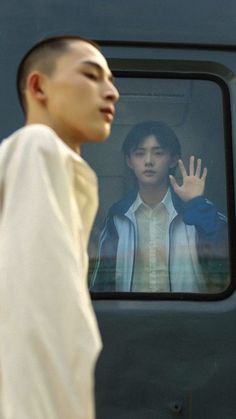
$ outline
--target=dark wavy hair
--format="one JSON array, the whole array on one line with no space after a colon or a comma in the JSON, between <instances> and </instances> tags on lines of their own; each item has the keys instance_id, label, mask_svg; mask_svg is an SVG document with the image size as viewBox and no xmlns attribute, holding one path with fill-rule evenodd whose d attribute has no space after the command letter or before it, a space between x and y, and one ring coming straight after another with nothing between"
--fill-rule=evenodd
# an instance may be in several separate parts
<instances>
[{"instance_id":1,"label":"dark wavy hair","mask_svg":"<svg viewBox=\"0 0 236 419\"><path fill-rule=\"evenodd\" d=\"M123 143L122 147L122 151L125 156L129 157L132 151L135 151L142 142L149 136L153 135L157 139L160 144L162 148L169 151L171 155L181 157L181 147L178 139L173 129L165 123L161 121L145 121L133 126L127 135Z\"/></svg>"}]
</instances>

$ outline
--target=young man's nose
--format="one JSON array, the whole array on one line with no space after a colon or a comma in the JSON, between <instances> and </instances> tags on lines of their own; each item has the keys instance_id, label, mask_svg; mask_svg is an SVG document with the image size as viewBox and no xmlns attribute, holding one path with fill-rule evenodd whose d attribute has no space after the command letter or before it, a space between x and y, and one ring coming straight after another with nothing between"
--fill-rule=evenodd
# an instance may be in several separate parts
<instances>
[{"instance_id":1,"label":"young man's nose","mask_svg":"<svg viewBox=\"0 0 236 419\"><path fill-rule=\"evenodd\" d=\"M150 153L147 153L145 157L145 166L151 166L153 165L153 161L152 157Z\"/></svg>"},{"instance_id":2,"label":"young man's nose","mask_svg":"<svg viewBox=\"0 0 236 419\"><path fill-rule=\"evenodd\" d=\"M119 97L119 93L117 89L112 82L108 81L108 82L105 89L105 98L108 100L113 101L111 102L116 103L118 101Z\"/></svg>"}]
</instances>

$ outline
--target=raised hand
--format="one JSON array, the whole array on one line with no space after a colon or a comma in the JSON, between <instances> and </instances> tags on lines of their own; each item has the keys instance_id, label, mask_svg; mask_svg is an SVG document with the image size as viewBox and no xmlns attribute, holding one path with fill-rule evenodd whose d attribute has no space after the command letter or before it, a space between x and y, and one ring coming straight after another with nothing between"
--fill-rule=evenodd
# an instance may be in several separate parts
<instances>
[{"instance_id":1,"label":"raised hand","mask_svg":"<svg viewBox=\"0 0 236 419\"><path fill-rule=\"evenodd\" d=\"M203 195L205 187L205 183L207 175L207 168L201 169L201 159L197 159L196 168L195 167L195 157L191 155L189 163L189 175L187 172L184 165L182 160L178 160L178 165L180 173L183 179L182 185L178 185L178 184L174 176L170 175L170 182L175 192L182 200L186 202L198 196Z\"/></svg>"}]
</instances>

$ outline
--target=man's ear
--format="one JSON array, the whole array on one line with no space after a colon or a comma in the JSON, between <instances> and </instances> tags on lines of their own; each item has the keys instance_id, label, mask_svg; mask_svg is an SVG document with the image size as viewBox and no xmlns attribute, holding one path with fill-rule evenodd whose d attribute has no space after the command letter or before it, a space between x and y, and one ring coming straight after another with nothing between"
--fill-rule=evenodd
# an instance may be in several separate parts
<instances>
[{"instance_id":1,"label":"man's ear","mask_svg":"<svg viewBox=\"0 0 236 419\"><path fill-rule=\"evenodd\" d=\"M125 158L127 166L131 169L133 170L133 169L130 157L128 156L125 157Z\"/></svg>"},{"instance_id":2,"label":"man's ear","mask_svg":"<svg viewBox=\"0 0 236 419\"><path fill-rule=\"evenodd\" d=\"M27 89L31 96L39 102L44 103L46 100L46 95L44 89L44 75L38 71L34 71L29 74L27 81Z\"/></svg>"}]
</instances>

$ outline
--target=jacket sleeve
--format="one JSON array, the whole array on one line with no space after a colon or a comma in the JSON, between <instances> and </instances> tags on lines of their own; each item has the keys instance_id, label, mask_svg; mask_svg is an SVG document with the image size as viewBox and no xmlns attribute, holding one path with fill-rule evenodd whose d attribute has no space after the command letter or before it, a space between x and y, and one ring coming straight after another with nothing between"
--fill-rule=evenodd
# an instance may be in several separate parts
<instances>
[{"instance_id":1,"label":"jacket sleeve","mask_svg":"<svg viewBox=\"0 0 236 419\"><path fill-rule=\"evenodd\" d=\"M115 291L115 283L116 263L118 236L113 220L112 216L108 215L105 220L103 229L100 236L99 241L98 250L98 254L95 266L92 273L90 285L90 290L93 292L111 292Z\"/></svg>"},{"instance_id":2,"label":"jacket sleeve","mask_svg":"<svg viewBox=\"0 0 236 419\"><path fill-rule=\"evenodd\" d=\"M227 230L227 220L225 216L217 210L213 203L210 202L205 196L200 196L192 199L183 205L183 221L187 224L195 226L198 232L199 236L205 240L214 242L220 240L225 239L225 235Z\"/></svg>"},{"instance_id":3,"label":"jacket sleeve","mask_svg":"<svg viewBox=\"0 0 236 419\"><path fill-rule=\"evenodd\" d=\"M228 240L228 229L227 220L225 216L217 210L217 209L205 196L199 196L189 201L183 205L183 212L182 216L185 223L189 225L194 225L196 229L198 238L197 245L199 260L205 275L212 284L215 284L216 291L222 291L228 284L229 263Z\"/></svg>"},{"instance_id":4,"label":"jacket sleeve","mask_svg":"<svg viewBox=\"0 0 236 419\"><path fill-rule=\"evenodd\" d=\"M77 251L73 226L72 197L68 175L64 162L53 141L43 131L39 142L37 138L20 138L1 168L5 174L0 183L2 200L0 231L0 298L1 316L0 331L1 353L1 406L3 418L34 419L72 419L93 418L93 382L92 377L95 360L99 345L96 335L96 326L91 313L89 297L85 287L81 282L81 273L80 256Z\"/></svg>"}]
</instances>

